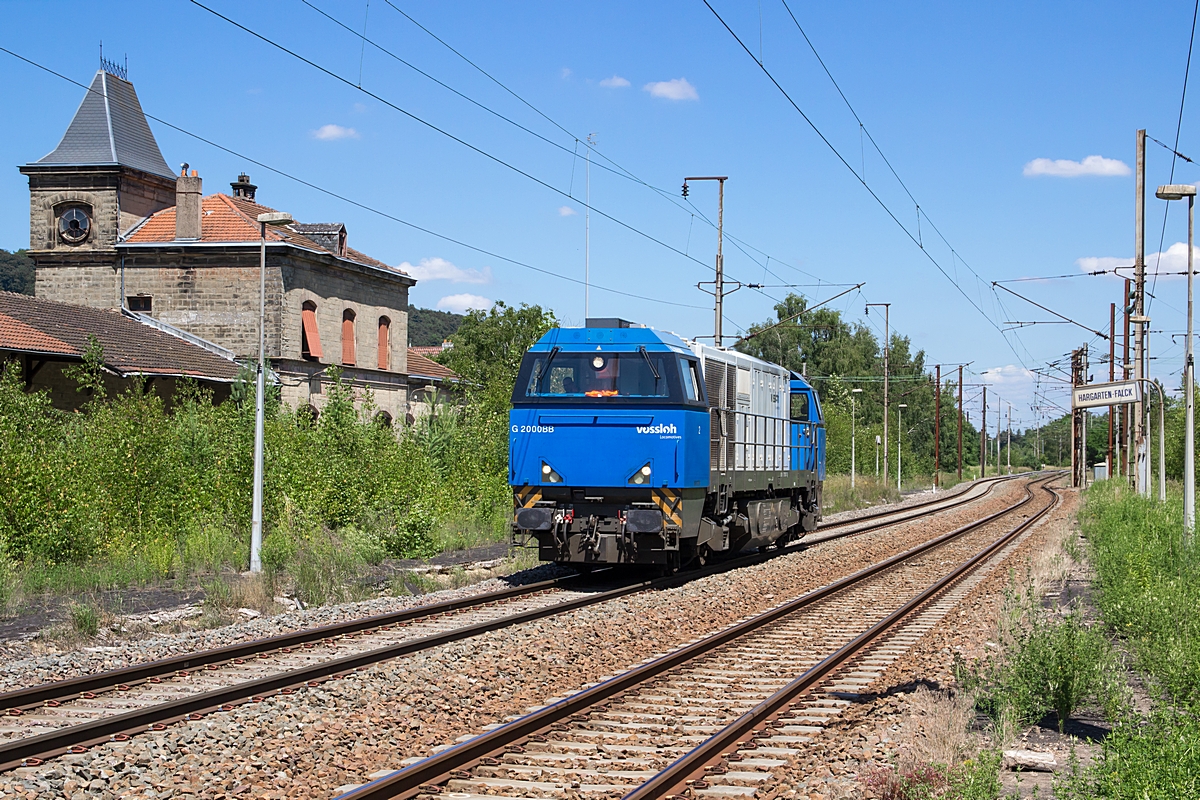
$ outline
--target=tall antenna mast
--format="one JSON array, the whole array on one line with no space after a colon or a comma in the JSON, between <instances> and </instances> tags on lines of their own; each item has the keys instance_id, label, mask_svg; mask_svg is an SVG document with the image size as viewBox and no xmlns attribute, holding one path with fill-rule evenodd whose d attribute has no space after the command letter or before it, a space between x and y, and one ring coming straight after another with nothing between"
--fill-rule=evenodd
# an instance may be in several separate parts
<instances>
[{"instance_id":1,"label":"tall antenna mast","mask_svg":"<svg viewBox=\"0 0 1200 800\"><path fill-rule=\"evenodd\" d=\"M590 315L590 152L595 143L595 133L589 133L586 140L587 146L585 210L585 321Z\"/></svg>"}]
</instances>

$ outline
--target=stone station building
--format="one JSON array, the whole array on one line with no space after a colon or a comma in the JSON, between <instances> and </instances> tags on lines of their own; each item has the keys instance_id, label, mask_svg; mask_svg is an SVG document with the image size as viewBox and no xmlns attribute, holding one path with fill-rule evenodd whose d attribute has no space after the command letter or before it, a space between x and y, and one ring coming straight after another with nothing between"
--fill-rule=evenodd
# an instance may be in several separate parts
<instances>
[{"instance_id":1,"label":"stone station building","mask_svg":"<svg viewBox=\"0 0 1200 800\"><path fill-rule=\"evenodd\" d=\"M230 184L230 194L203 195L201 177L185 163L177 175L166 166L131 83L107 66L98 72L57 148L45 157L21 167L30 185L30 256L35 264L37 298L100 308L124 309L158 320L252 362L257 356L260 291L260 214L276 210L256 202L257 188L244 173ZM286 403L320 410L330 381L329 368L335 366L358 388L368 388L385 421L401 420L456 378L451 372L420 359L423 368L410 388L407 321L408 291L417 281L404 272L349 247L343 223L299 223L266 229L266 350Z\"/></svg>"}]
</instances>

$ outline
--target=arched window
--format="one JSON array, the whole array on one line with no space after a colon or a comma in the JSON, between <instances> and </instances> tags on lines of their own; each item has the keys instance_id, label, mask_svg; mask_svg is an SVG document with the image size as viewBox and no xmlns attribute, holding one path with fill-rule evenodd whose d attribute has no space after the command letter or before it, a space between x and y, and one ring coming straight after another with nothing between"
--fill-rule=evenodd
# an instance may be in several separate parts
<instances>
[{"instance_id":1,"label":"arched window","mask_svg":"<svg viewBox=\"0 0 1200 800\"><path fill-rule=\"evenodd\" d=\"M342 364L352 366L356 364L354 326L355 314L352 310L348 309L343 312L342 331Z\"/></svg>"},{"instance_id":2,"label":"arched window","mask_svg":"<svg viewBox=\"0 0 1200 800\"><path fill-rule=\"evenodd\" d=\"M378 369L385 370L389 369L390 343L389 337L390 325L390 319L385 316L379 318L378 327Z\"/></svg>"},{"instance_id":3,"label":"arched window","mask_svg":"<svg viewBox=\"0 0 1200 800\"><path fill-rule=\"evenodd\" d=\"M386 411L379 411L374 418L375 422L382 427L391 428L393 420L391 414Z\"/></svg>"},{"instance_id":4,"label":"arched window","mask_svg":"<svg viewBox=\"0 0 1200 800\"><path fill-rule=\"evenodd\" d=\"M311 301L305 301L302 305L301 349L303 358L309 360L318 360L323 356L318 332L316 316L316 304Z\"/></svg>"}]
</instances>

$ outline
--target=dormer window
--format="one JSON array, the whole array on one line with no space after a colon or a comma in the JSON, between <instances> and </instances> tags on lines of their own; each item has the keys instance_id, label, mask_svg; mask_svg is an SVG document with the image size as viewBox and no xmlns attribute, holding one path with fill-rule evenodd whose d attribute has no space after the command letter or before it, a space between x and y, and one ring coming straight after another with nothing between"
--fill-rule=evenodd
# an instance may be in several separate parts
<instances>
[{"instance_id":1,"label":"dormer window","mask_svg":"<svg viewBox=\"0 0 1200 800\"><path fill-rule=\"evenodd\" d=\"M81 243L87 239L90 229L90 222L89 209L79 206L73 206L63 212L59 221L59 234L64 241L71 244Z\"/></svg>"}]
</instances>

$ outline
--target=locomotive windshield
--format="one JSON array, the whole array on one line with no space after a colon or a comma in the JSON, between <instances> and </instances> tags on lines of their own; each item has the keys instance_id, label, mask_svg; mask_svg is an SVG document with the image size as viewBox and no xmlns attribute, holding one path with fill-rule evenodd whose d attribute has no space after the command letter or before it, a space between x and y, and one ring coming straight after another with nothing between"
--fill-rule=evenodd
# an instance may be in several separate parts
<instances>
[{"instance_id":1,"label":"locomotive windshield","mask_svg":"<svg viewBox=\"0 0 1200 800\"><path fill-rule=\"evenodd\" d=\"M548 352L530 353L526 355L514 392L514 403L547 402L648 401L661 402L702 403L702 398L698 397L695 362L680 359L676 354L640 350L633 352L565 352L556 348Z\"/></svg>"}]
</instances>

